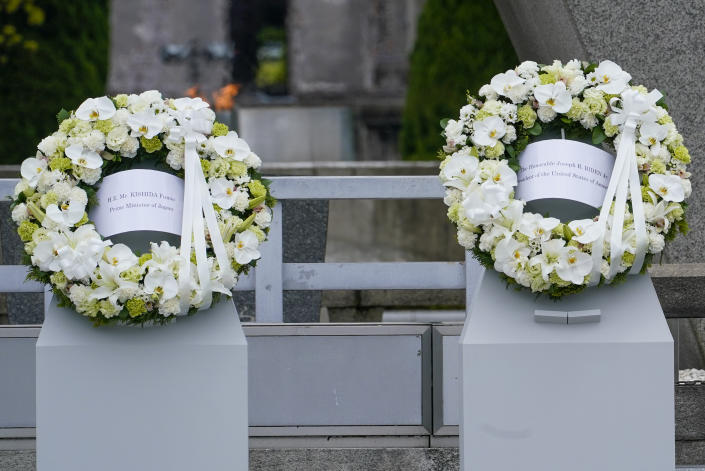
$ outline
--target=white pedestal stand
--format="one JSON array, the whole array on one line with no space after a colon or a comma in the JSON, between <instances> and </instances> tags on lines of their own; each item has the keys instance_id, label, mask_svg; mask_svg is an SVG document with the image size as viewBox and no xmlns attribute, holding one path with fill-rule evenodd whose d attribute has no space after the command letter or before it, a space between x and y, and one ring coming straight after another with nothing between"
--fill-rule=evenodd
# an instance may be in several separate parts
<instances>
[{"instance_id":1,"label":"white pedestal stand","mask_svg":"<svg viewBox=\"0 0 705 471\"><path fill-rule=\"evenodd\" d=\"M485 273L473 299L461 337L461 408L460 435L461 469L465 471L624 471L666 471L675 469L673 341L649 276L630 277L623 285L589 290L556 303L547 299L536 300L530 293L507 290L497 273ZM539 323L534 320L534 309L576 311L601 308L601 322L576 324Z\"/></svg>"},{"instance_id":2,"label":"white pedestal stand","mask_svg":"<svg viewBox=\"0 0 705 471\"><path fill-rule=\"evenodd\" d=\"M187 318L182 318L167 326L93 328L90 321L67 309L57 307L56 300L51 300L36 348L37 379L37 466L39 471L70 471L239 470L248 469L247 345L233 301L222 301L209 310Z\"/></svg>"}]
</instances>

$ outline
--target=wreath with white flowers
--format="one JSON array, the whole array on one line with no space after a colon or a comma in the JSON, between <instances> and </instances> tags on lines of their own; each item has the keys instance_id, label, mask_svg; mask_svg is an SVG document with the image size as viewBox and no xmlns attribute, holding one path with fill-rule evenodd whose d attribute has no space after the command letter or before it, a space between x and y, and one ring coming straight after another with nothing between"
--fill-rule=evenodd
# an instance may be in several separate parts
<instances>
[{"instance_id":1,"label":"wreath with white flowers","mask_svg":"<svg viewBox=\"0 0 705 471\"><path fill-rule=\"evenodd\" d=\"M57 116L60 129L39 142L36 156L25 160L21 166L21 180L15 188L12 214L26 253L25 263L31 265L28 278L51 285L62 306L71 307L98 325L113 323L140 324L147 322L164 324L181 314L193 314L220 293L230 295L238 274L247 272L261 256L257 248L266 238L272 218L271 208L275 203L258 171L261 161L244 140L224 124L215 122L215 114L201 98L164 99L160 92L151 90L138 94L86 99L74 112L61 111ZM199 141L195 148L208 187L231 276L223 276L210 236L206 236L206 263L211 276L208 294L198 287L196 265L180 255L180 249L164 241L151 244L151 251L139 254L124 244L113 244L98 233L87 213L96 203L96 190L103 177L129 169L139 162L150 161L164 171L184 178L185 132L198 126ZM181 300L180 273L189 275L188 300ZM196 261L192 251L188 259ZM182 270L184 262L190 265Z\"/></svg>"},{"instance_id":2,"label":"wreath with white flowers","mask_svg":"<svg viewBox=\"0 0 705 471\"><path fill-rule=\"evenodd\" d=\"M691 194L690 173L685 169L691 158L658 91L649 93L645 87L630 85L631 75L609 60L594 64L572 60L564 65L559 60L545 66L529 61L496 76L479 90L479 99L468 94L468 104L461 107L458 120L442 120L446 142L441 152L440 178L446 187L445 201L449 218L457 227L457 240L486 267L496 269L507 282L556 298L583 290L586 286L613 283L623 280L633 265L632 273L645 272L654 255L661 253L667 241L688 230L685 214L687 204L683 201ZM634 179L638 200L626 201L621 231L624 253L617 256L610 253L611 233L619 230L611 225L615 205L603 205L601 214L610 217L565 221L524 211L525 202L515 198L520 153L537 137L547 132L565 133L566 138L587 141L617 155L625 121L625 99L642 103L641 116L647 117L631 130ZM635 219L643 221L641 255L634 262L637 251Z\"/></svg>"}]
</instances>

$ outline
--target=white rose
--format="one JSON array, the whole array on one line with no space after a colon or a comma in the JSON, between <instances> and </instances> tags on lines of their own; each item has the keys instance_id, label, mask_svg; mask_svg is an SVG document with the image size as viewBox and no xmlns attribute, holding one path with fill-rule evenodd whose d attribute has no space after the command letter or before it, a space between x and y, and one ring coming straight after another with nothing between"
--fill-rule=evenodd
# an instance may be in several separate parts
<instances>
[{"instance_id":1,"label":"white rose","mask_svg":"<svg viewBox=\"0 0 705 471\"><path fill-rule=\"evenodd\" d=\"M139 146L139 142L137 138L133 137L128 137L120 148L120 154L124 157L129 158L133 158L136 156Z\"/></svg>"},{"instance_id":2,"label":"white rose","mask_svg":"<svg viewBox=\"0 0 705 471\"><path fill-rule=\"evenodd\" d=\"M78 168L73 171L78 174L78 177L87 184L90 185L97 183L101 176L101 168L94 169L90 169L83 167Z\"/></svg>"},{"instance_id":3,"label":"white rose","mask_svg":"<svg viewBox=\"0 0 705 471\"><path fill-rule=\"evenodd\" d=\"M126 126L117 126L111 130L108 134L106 138L106 144L109 149L117 152L129 137L128 130Z\"/></svg>"},{"instance_id":4,"label":"white rose","mask_svg":"<svg viewBox=\"0 0 705 471\"><path fill-rule=\"evenodd\" d=\"M544 123L552 121L556 117L556 113L551 107L547 106L541 106L537 111L538 118Z\"/></svg>"},{"instance_id":5,"label":"white rose","mask_svg":"<svg viewBox=\"0 0 705 471\"><path fill-rule=\"evenodd\" d=\"M29 219L29 213L27 207L23 202L13 208L11 216L13 221L17 224L20 224L21 222Z\"/></svg>"}]
</instances>

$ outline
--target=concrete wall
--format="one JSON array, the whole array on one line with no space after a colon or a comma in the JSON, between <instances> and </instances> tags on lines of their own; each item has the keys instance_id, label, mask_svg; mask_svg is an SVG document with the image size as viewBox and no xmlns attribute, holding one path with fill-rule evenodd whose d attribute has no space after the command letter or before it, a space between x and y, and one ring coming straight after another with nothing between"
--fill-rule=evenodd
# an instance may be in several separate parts
<instances>
[{"instance_id":1,"label":"concrete wall","mask_svg":"<svg viewBox=\"0 0 705 471\"><path fill-rule=\"evenodd\" d=\"M161 58L161 48L168 43L182 44L194 41L201 46L214 41L223 42L228 40L229 13L227 0L120 0L110 2L110 62L108 84L108 93L137 92L150 89L160 89L165 96L183 96L187 88L195 84L189 63L164 63ZM204 58L197 58L200 75L198 82L204 90L211 91L230 81L230 62L209 61Z\"/></svg>"}]
</instances>

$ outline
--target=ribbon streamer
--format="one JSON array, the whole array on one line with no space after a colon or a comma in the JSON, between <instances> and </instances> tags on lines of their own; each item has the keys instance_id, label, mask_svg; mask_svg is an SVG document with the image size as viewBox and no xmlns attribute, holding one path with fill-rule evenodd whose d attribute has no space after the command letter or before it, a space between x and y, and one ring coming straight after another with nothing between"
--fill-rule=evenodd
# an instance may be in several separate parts
<instances>
[{"instance_id":1,"label":"ribbon streamer","mask_svg":"<svg viewBox=\"0 0 705 471\"><path fill-rule=\"evenodd\" d=\"M203 302L200 310L209 308L212 302L211 270L208 262L205 229L207 227L220 272L220 278L226 286L232 286L235 277L230 265L215 214L207 182L203 173L196 147L200 141L205 140L205 136L194 127L189 125L190 121L185 119L178 122L183 128L185 147L185 160L184 164L185 180L180 252L182 260L179 269L179 279L180 315L186 315L189 309L192 289L200 287L203 297ZM191 257L192 241L196 259L196 270L198 278L198 287L191 285Z\"/></svg>"},{"instance_id":2,"label":"ribbon streamer","mask_svg":"<svg viewBox=\"0 0 705 471\"><path fill-rule=\"evenodd\" d=\"M610 100L610 106L614 112L607 118L611 120L612 124L620 127L621 134L614 166L597 223L600 230L600 236L593 244L592 253L593 265L589 283L592 287L600 282L605 237L608 219L610 220L610 264L607 279L611 281L619 271L626 247L623 237L625 212L627 208L627 197L631 202L636 241L635 256L629 275L634 275L641 271L648 245L644 206L642 198L635 147L637 126L649 122L654 122L657 118L654 108L655 104L663 95L657 90L652 90L648 95L644 95L630 88L621 94L621 98L615 97ZM610 210L614 201L614 210L611 216Z\"/></svg>"}]
</instances>

